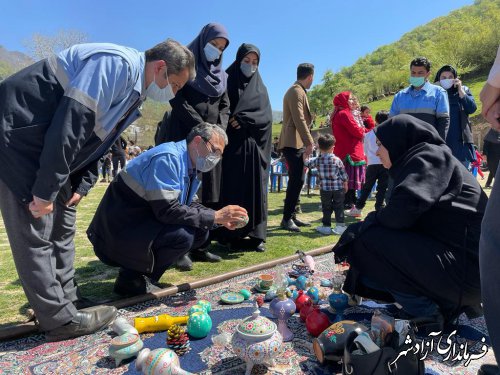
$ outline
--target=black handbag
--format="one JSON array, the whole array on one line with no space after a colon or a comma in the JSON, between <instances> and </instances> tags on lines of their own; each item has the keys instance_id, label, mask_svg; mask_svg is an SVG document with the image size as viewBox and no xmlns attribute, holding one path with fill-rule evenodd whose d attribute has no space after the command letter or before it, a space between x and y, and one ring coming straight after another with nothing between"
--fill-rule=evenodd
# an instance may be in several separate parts
<instances>
[{"instance_id":1,"label":"black handbag","mask_svg":"<svg viewBox=\"0 0 500 375\"><path fill-rule=\"evenodd\" d=\"M392 333L392 337L389 344L372 353L364 354L359 354L355 352L358 348L354 342L358 334L357 332L352 332L349 336L346 341L342 363L342 375L349 375L424 375L425 371L424 362L414 353L409 344L398 345L399 339L399 335L395 332ZM405 355L401 355L398 359L398 355L404 350L409 350ZM415 337L411 334L413 343Z\"/></svg>"}]
</instances>

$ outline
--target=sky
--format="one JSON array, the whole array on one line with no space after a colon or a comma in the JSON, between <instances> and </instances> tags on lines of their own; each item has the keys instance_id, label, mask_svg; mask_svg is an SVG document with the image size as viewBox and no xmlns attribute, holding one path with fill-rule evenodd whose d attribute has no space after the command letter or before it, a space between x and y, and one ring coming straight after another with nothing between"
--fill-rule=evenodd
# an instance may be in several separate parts
<instances>
[{"instance_id":1,"label":"sky","mask_svg":"<svg viewBox=\"0 0 500 375\"><path fill-rule=\"evenodd\" d=\"M36 33L52 37L60 30L76 30L86 34L89 42L108 42L125 45L143 51L170 37L184 44L191 42L206 24L212 22L222 23L228 29L230 44L224 53L223 66L227 67L234 61L237 49L244 42L255 44L261 51L260 72L267 87L273 109L282 111L282 98L289 86L296 80L296 65L307 61L315 65L315 84L321 83L322 76L329 69L336 72L383 45L397 41L402 35L419 26L462 7L473 4L473 0L438 0L431 3L405 0L257 0L249 1L227 0L141 1L119 0L53 0L49 1L19 0L0 0L0 45L8 50L27 53L25 43Z\"/></svg>"}]
</instances>

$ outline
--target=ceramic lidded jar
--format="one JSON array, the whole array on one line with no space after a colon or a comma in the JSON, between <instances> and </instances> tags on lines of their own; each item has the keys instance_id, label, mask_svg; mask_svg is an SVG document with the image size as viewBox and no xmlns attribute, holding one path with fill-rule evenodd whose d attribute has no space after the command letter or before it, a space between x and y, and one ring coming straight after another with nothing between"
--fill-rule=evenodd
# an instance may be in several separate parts
<instances>
[{"instance_id":1,"label":"ceramic lidded jar","mask_svg":"<svg viewBox=\"0 0 500 375\"><path fill-rule=\"evenodd\" d=\"M180 366L179 358L175 352L169 349L163 348L159 348L152 351L145 347L139 354L136 361L136 369L146 375L194 375L193 373L183 370Z\"/></svg>"},{"instance_id":2,"label":"ceramic lidded jar","mask_svg":"<svg viewBox=\"0 0 500 375\"><path fill-rule=\"evenodd\" d=\"M282 341L282 335L277 331L277 327L275 323L265 317L260 316L260 312L257 308L250 317L246 318L237 326L236 331L233 335L231 342L232 347L235 354L246 362L246 375L251 373L254 364L266 364L270 366L274 366L274 359L281 353Z\"/></svg>"},{"instance_id":3,"label":"ceramic lidded jar","mask_svg":"<svg viewBox=\"0 0 500 375\"><path fill-rule=\"evenodd\" d=\"M139 351L143 348L143 343L138 334L130 333L125 333L116 337L111 340L111 344L109 348L109 356L115 359L116 366L118 367L123 360L136 356Z\"/></svg>"}]
</instances>

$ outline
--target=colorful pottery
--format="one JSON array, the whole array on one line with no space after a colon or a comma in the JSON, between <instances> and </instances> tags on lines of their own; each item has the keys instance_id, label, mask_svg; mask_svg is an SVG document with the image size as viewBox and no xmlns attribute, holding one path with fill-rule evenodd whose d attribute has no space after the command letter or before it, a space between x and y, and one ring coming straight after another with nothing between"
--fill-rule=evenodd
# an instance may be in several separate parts
<instances>
[{"instance_id":1,"label":"colorful pottery","mask_svg":"<svg viewBox=\"0 0 500 375\"><path fill-rule=\"evenodd\" d=\"M251 292L249 290L245 289L242 289L238 292L245 298L243 299L248 300L251 296Z\"/></svg>"},{"instance_id":2,"label":"colorful pottery","mask_svg":"<svg viewBox=\"0 0 500 375\"><path fill-rule=\"evenodd\" d=\"M151 351L147 347L146 349L141 350L136 361L136 369L146 375L194 375L193 373L185 371L181 368L178 356L171 349L161 348Z\"/></svg>"},{"instance_id":3,"label":"colorful pottery","mask_svg":"<svg viewBox=\"0 0 500 375\"><path fill-rule=\"evenodd\" d=\"M260 312L257 308L250 317L244 319L237 327L236 331L233 335L231 342L232 347L235 354L246 362L246 375L251 373L254 364L266 364L270 366L274 366L274 359L281 353L282 339L281 335L277 330L276 324L267 318L260 316Z\"/></svg>"},{"instance_id":4,"label":"colorful pottery","mask_svg":"<svg viewBox=\"0 0 500 375\"><path fill-rule=\"evenodd\" d=\"M125 333L121 335L116 337L111 340L111 344L109 348L109 356L115 359L116 366L118 367L121 361L125 359L131 358L136 356L139 351L143 348L143 343L138 334L129 333Z\"/></svg>"},{"instance_id":5,"label":"colorful pottery","mask_svg":"<svg viewBox=\"0 0 500 375\"><path fill-rule=\"evenodd\" d=\"M173 316L166 314L144 318L134 318L134 325L139 333L148 332L165 331L169 329L173 324L186 324L188 320L189 316Z\"/></svg>"},{"instance_id":6,"label":"colorful pottery","mask_svg":"<svg viewBox=\"0 0 500 375\"><path fill-rule=\"evenodd\" d=\"M303 290L299 290L298 293L298 295L295 301L296 308L296 312L300 313L300 311L303 305L308 302L312 302L311 298L306 294L305 294Z\"/></svg>"},{"instance_id":7,"label":"colorful pottery","mask_svg":"<svg viewBox=\"0 0 500 375\"><path fill-rule=\"evenodd\" d=\"M313 340L313 348L316 356L321 364L327 360L340 361L344 354L344 348L346 340L350 333L354 331L358 331L358 334L364 331L367 331L367 327L354 321L348 320L344 320L333 324L323 331L318 337Z\"/></svg>"},{"instance_id":8,"label":"colorful pottery","mask_svg":"<svg viewBox=\"0 0 500 375\"><path fill-rule=\"evenodd\" d=\"M319 308L319 305L315 305L313 312L309 313L306 319L306 329L312 336L316 337L321 334L324 330L330 326L330 323L328 317L325 313L321 312Z\"/></svg>"},{"instance_id":9,"label":"colorful pottery","mask_svg":"<svg viewBox=\"0 0 500 375\"><path fill-rule=\"evenodd\" d=\"M274 276L270 274L262 274L258 276L257 284L261 290L269 290L271 287L274 281Z\"/></svg>"},{"instance_id":10,"label":"colorful pottery","mask_svg":"<svg viewBox=\"0 0 500 375\"><path fill-rule=\"evenodd\" d=\"M234 292L228 292L221 295L221 300L223 303L230 304L236 304L240 303L244 301L244 297L242 294Z\"/></svg>"},{"instance_id":11,"label":"colorful pottery","mask_svg":"<svg viewBox=\"0 0 500 375\"><path fill-rule=\"evenodd\" d=\"M188 316L192 315L193 313L198 312L206 313L206 310L204 306L198 304L194 304L196 305L191 306L188 311Z\"/></svg>"},{"instance_id":12,"label":"colorful pottery","mask_svg":"<svg viewBox=\"0 0 500 375\"><path fill-rule=\"evenodd\" d=\"M210 317L207 313L203 312L196 312L191 314L187 323L187 330L188 334L194 338L203 338L207 336L210 331L212 327L212 321Z\"/></svg>"},{"instance_id":13,"label":"colorful pottery","mask_svg":"<svg viewBox=\"0 0 500 375\"><path fill-rule=\"evenodd\" d=\"M308 267L311 274L314 273L315 269L315 263L314 259L311 255L307 255L302 251L298 250L296 253L299 255L299 259Z\"/></svg>"},{"instance_id":14,"label":"colorful pottery","mask_svg":"<svg viewBox=\"0 0 500 375\"><path fill-rule=\"evenodd\" d=\"M311 299L314 305L319 303L320 296L319 289L316 287L312 286L307 290L307 294Z\"/></svg>"},{"instance_id":15,"label":"colorful pottery","mask_svg":"<svg viewBox=\"0 0 500 375\"><path fill-rule=\"evenodd\" d=\"M336 314L335 320L333 321L338 322L342 320L343 320L343 314L344 310L348 307L348 296L343 293L339 291L340 292L334 292L329 295L328 300L330 306Z\"/></svg>"},{"instance_id":16,"label":"colorful pottery","mask_svg":"<svg viewBox=\"0 0 500 375\"><path fill-rule=\"evenodd\" d=\"M287 325L287 320L294 314L296 310L296 306L293 300L286 297L283 293L281 295L272 300L270 304L269 309L274 317L278 319L278 330L282 337L284 342L291 341L294 336L290 330Z\"/></svg>"},{"instance_id":17,"label":"colorful pottery","mask_svg":"<svg viewBox=\"0 0 500 375\"><path fill-rule=\"evenodd\" d=\"M302 307L300 311L300 317L303 322L305 322L307 317L314 309L312 301L307 301Z\"/></svg>"},{"instance_id":18,"label":"colorful pottery","mask_svg":"<svg viewBox=\"0 0 500 375\"><path fill-rule=\"evenodd\" d=\"M114 332L118 335L123 335L121 334L127 333L138 334L138 333L137 329L130 324L126 319L122 317L117 317L119 318L116 318L111 327Z\"/></svg>"},{"instance_id":19,"label":"colorful pottery","mask_svg":"<svg viewBox=\"0 0 500 375\"><path fill-rule=\"evenodd\" d=\"M208 313L211 312L212 309L211 304L209 301L205 300L199 300L196 304L204 307L206 312Z\"/></svg>"}]
</instances>

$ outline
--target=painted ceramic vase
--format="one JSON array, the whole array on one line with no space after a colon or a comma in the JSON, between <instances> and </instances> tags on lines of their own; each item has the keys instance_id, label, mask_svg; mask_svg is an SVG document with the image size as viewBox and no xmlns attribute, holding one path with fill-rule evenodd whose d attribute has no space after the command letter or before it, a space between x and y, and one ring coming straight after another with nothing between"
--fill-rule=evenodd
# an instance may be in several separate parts
<instances>
[{"instance_id":1,"label":"painted ceramic vase","mask_svg":"<svg viewBox=\"0 0 500 375\"><path fill-rule=\"evenodd\" d=\"M313 346L314 352L320 363L324 364L325 360L340 361L344 354L344 348L347 338L351 332L356 331L360 333L367 330L367 327L354 321L348 320L337 322L331 325L321 333L318 337L313 340Z\"/></svg>"},{"instance_id":2,"label":"painted ceramic vase","mask_svg":"<svg viewBox=\"0 0 500 375\"><path fill-rule=\"evenodd\" d=\"M143 348L143 343L138 334L129 333L125 333L121 335L116 337L111 340L111 344L109 348L109 356L115 359L116 366L118 367L123 360L130 358L135 357L139 351Z\"/></svg>"},{"instance_id":3,"label":"painted ceramic vase","mask_svg":"<svg viewBox=\"0 0 500 375\"><path fill-rule=\"evenodd\" d=\"M130 324L126 319L122 317L117 317L119 318L116 318L111 327L114 332L118 335L122 335L125 333L139 334L138 333L137 329Z\"/></svg>"},{"instance_id":4,"label":"painted ceramic vase","mask_svg":"<svg viewBox=\"0 0 500 375\"><path fill-rule=\"evenodd\" d=\"M207 336L210 331L212 327L212 321L210 317L207 313L203 312L193 312L189 317L187 324L187 330L188 334L194 338L203 338Z\"/></svg>"},{"instance_id":5,"label":"painted ceramic vase","mask_svg":"<svg viewBox=\"0 0 500 375\"><path fill-rule=\"evenodd\" d=\"M300 311L300 317L303 322L305 322L307 318L307 317L314 309L312 301L307 301L302 307Z\"/></svg>"},{"instance_id":6,"label":"painted ceramic vase","mask_svg":"<svg viewBox=\"0 0 500 375\"><path fill-rule=\"evenodd\" d=\"M303 305L310 302L312 303L312 301L310 297L306 294L305 294L303 290L299 290L298 293L298 295L295 301L296 308L296 312L300 313L301 308L302 310Z\"/></svg>"},{"instance_id":7,"label":"painted ceramic vase","mask_svg":"<svg viewBox=\"0 0 500 375\"><path fill-rule=\"evenodd\" d=\"M196 305L191 306L188 311L188 316L190 316L194 313L197 312L207 313L206 308L203 306L199 304L194 304Z\"/></svg>"},{"instance_id":8,"label":"painted ceramic vase","mask_svg":"<svg viewBox=\"0 0 500 375\"><path fill-rule=\"evenodd\" d=\"M278 319L278 330L282 337L284 342L291 341L294 336L288 327L287 322L288 318L294 314L296 310L296 306L293 300L284 296L286 295L282 295L277 297L271 301L269 308L274 317Z\"/></svg>"},{"instance_id":9,"label":"painted ceramic vase","mask_svg":"<svg viewBox=\"0 0 500 375\"><path fill-rule=\"evenodd\" d=\"M206 313L210 313L212 309L211 304L209 301L205 300L200 300L195 304L203 306L205 309Z\"/></svg>"},{"instance_id":10,"label":"painted ceramic vase","mask_svg":"<svg viewBox=\"0 0 500 375\"><path fill-rule=\"evenodd\" d=\"M307 290L307 294L311 299L313 303L314 304L318 304L320 299L320 295L319 290L317 287L312 286Z\"/></svg>"},{"instance_id":11,"label":"painted ceramic vase","mask_svg":"<svg viewBox=\"0 0 500 375\"><path fill-rule=\"evenodd\" d=\"M316 337L322 333L326 328L330 326L330 322L328 316L324 313L320 311L319 305L315 305L313 311L307 316L306 321L306 329L312 336Z\"/></svg>"},{"instance_id":12,"label":"painted ceramic vase","mask_svg":"<svg viewBox=\"0 0 500 375\"><path fill-rule=\"evenodd\" d=\"M336 314L335 320L333 321L338 322L342 320L343 320L343 315L344 311L348 306L348 296L341 292L334 292L329 295L328 300L330 306Z\"/></svg>"},{"instance_id":13,"label":"painted ceramic vase","mask_svg":"<svg viewBox=\"0 0 500 375\"><path fill-rule=\"evenodd\" d=\"M260 312L257 308L250 317L244 319L237 327L231 341L232 349L237 356L245 361L247 365L246 370L246 375L251 373L254 364L265 364L270 366L274 366L274 359L281 353L282 341L282 336L278 331L275 323L264 317L260 316Z\"/></svg>"},{"instance_id":14,"label":"painted ceramic vase","mask_svg":"<svg viewBox=\"0 0 500 375\"><path fill-rule=\"evenodd\" d=\"M141 350L136 361L136 369L146 375L194 375L193 373L183 370L180 366L179 358L175 352L169 349L161 348L151 351L147 347L146 349Z\"/></svg>"}]
</instances>

